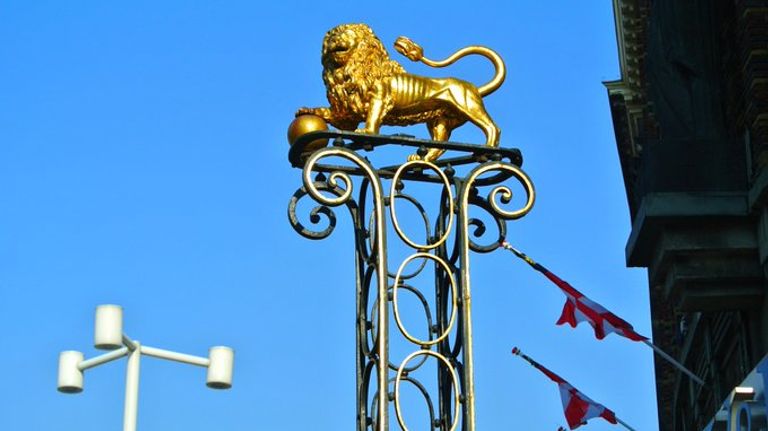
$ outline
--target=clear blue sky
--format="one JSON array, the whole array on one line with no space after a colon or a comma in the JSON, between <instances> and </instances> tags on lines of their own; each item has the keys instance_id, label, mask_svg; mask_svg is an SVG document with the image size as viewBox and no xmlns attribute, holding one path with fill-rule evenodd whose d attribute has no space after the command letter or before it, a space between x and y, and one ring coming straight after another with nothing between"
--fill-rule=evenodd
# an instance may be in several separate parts
<instances>
[{"instance_id":1,"label":"clear blue sky","mask_svg":"<svg viewBox=\"0 0 768 431\"><path fill-rule=\"evenodd\" d=\"M93 308L102 302L124 305L126 332L148 345L201 355L212 345L225 344L236 348L235 382L232 391L211 391L204 386L204 370L146 358L142 361L139 430L337 430L354 428L354 269L349 218L339 213L339 230L323 242L308 241L291 230L286 215L287 200L300 184L300 171L288 166L285 132L296 107L326 105L319 54L324 31L343 22L366 22L373 27L393 55L414 72L453 75L481 84L491 75L487 61L469 59L444 72L417 67L390 49L397 35L410 35L435 59L471 43L491 46L505 58L509 71L506 84L486 99L488 110L503 130L502 145L521 148L540 199L528 217L510 225L512 242L631 323L643 334L651 335L645 271L625 268L623 253L630 223L603 80L617 79L618 70L611 2L521 2L468 3L434 2L360 3L217 1L56 2L7 1L0 11L0 334L3 389L0 393L1 430L121 430L125 362L114 363L86 372L84 393L66 396L55 391L57 352L74 348L91 356ZM481 430L554 430L565 423L556 384L508 353L515 344L640 430L657 430L651 351L614 335L599 343L586 325L575 329L554 326L565 298L549 282L505 251L472 256L478 425ZM482 135L470 125L455 132L454 140L482 142ZM584 429L596 431L617 429L597 419ZM408 131L426 137L421 126Z\"/></svg>"}]
</instances>

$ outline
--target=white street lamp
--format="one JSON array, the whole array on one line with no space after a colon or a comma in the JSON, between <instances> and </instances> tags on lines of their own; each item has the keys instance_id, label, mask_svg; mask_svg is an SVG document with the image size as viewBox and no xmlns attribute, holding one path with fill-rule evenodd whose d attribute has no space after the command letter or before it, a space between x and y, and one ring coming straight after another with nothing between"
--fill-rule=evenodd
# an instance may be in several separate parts
<instances>
[{"instance_id":1,"label":"white street lamp","mask_svg":"<svg viewBox=\"0 0 768 431\"><path fill-rule=\"evenodd\" d=\"M96 311L94 342L96 349L112 350L102 355L86 360L80 351L64 351L60 353L58 372L58 391L65 393L80 393L83 389L83 371L128 355L126 378L124 417L123 431L135 431L137 419L140 354L199 366L207 368L206 385L214 389L230 389L232 382L234 352L231 348L223 346L210 347L208 358L190 355L142 345L139 341L131 339L123 333L123 309L117 305L99 305Z\"/></svg>"}]
</instances>

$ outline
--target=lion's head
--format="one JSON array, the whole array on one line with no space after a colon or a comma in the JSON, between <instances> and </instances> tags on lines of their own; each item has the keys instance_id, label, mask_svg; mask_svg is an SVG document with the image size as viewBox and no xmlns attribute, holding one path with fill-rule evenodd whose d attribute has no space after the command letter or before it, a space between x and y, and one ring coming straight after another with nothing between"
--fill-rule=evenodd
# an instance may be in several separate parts
<instances>
[{"instance_id":1,"label":"lion's head","mask_svg":"<svg viewBox=\"0 0 768 431\"><path fill-rule=\"evenodd\" d=\"M327 96L332 109L337 113L348 117L350 122L356 124L363 120L367 107L368 99L367 94L377 80L399 73L404 73L404 69L396 62L391 60L383 44L366 24L343 24L331 29L324 38L322 54L323 76L327 91Z\"/></svg>"}]
</instances>

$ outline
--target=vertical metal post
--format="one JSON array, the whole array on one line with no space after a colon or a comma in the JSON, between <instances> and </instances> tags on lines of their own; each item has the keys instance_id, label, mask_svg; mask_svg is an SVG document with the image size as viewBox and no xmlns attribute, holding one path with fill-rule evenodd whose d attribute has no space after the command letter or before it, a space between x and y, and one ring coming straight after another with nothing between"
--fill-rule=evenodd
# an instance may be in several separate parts
<instances>
[{"instance_id":1,"label":"vertical metal post","mask_svg":"<svg viewBox=\"0 0 768 431\"><path fill-rule=\"evenodd\" d=\"M449 370L437 366L438 402L438 425L434 428L444 431L449 429L452 412L459 406L451 406L451 394L452 388ZM451 304L451 297L449 290L459 286L451 286L449 282L450 275L438 270L435 275L435 290L436 318L438 330L441 332L448 327L449 311ZM450 209L447 204L447 199L452 198L444 190L440 203L440 213L437 220L435 232L435 236L442 237L449 227L445 223L452 215L447 213ZM451 342L446 339L437 344L437 351L445 357L453 358ZM435 249L435 255L447 262L452 261L445 243ZM454 278L457 272L454 268ZM461 340L456 340L457 346Z\"/></svg>"},{"instance_id":2,"label":"vertical metal post","mask_svg":"<svg viewBox=\"0 0 768 431\"><path fill-rule=\"evenodd\" d=\"M472 321L471 310L471 288L469 264L469 258L470 246L468 234L469 228L469 208L468 197L473 186L471 177L466 182L462 181L459 184L459 203L458 208L459 224L457 233L460 252L459 270L460 274L459 288L461 293L461 303L462 323L461 327L463 344L462 349L463 369L462 378L464 386L464 430L475 431L475 402Z\"/></svg>"},{"instance_id":3,"label":"vertical metal post","mask_svg":"<svg viewBox=\"0 0 768 431\"><path fill-rule=\"evenodd\" d=\"M133 350L129 353L127 363L125 396L124 415L124 424L123 431L136 431L137 427L138 394L139 388L141 345L139 341L134 341Z\"/></svg>"},{"instance_id":4,"label":"vertical metal post","mask_svg":"<svg viewBox=\"0 0 768 431\"><path fill-rule=\"evenodd\" d=\"M508 187L501 185L495 187L490 193L485 203L499 223L502 236L503 232L502 225L504 220L514 220L522 217L531 210L535 200L535 194L533 185L525 173L516 166L496 161L484 163L474 168L462 183L459 192L459 222L458 231L461 253L460 263L461 273L462 309L463 322L462 329L464 336L463 352L464 366L465 398L465 426L468 431L475 431L475 403L473 349L472 342L470 263L469 254L471 247L469 235L470 218L469 213L469 207L471 203L471 196L477 192L475 189L478 178L490 172L504 172L520 181L526 194L526 201L523 207L517 210L509 211L501 208L496 201L497 197L504 203L508 203L512 198L512 192Z\"/></svg>"},{"instance_id":5,"label":"vertical metal post","mask_svg":"<svg viewBox=\"0 0 768 431\"><path fill-rule=\"evenodd\" d=\"M378 318L377 371L379 396L378 409L378 431L389 431L389 336L388 332L389 326L389 303L388 299L389 283L387 260L387 248L385 222L384 198L381 181L369 164L372 179L371 184L373 195L375 232L376 238L375 250L378 306Z\"/></svg>"},{"instance_id":6,"label":"vertical metal post","mask_svg":"<svg viewBox=\"0 0 768 431\"><path fill-rule=\"evenodd\" d=\"M363 294L364 294L363 286L366 270L366 264L363 252L360 245L365 243L366 237L366 233L361 218L360 212L356 209L352 212L352 216L355 226L355 246L356 298L355 303L356 325L356 338L355 342L356 362L356 400L357 404L356 417L356 430L360 431L366 429L368 419L366 413L366 408L365 404L367 400L362 400L365 395L363 389L363 383L366 364L368 360L363 349L364 343L367 343L367 328L368 322L362 309Z\"/></svg>"},{"instance_id":7,"label":"vertical metal post","mask_svg":"<svg viewBox=\"0 0 768 431\"><path fill-rule=\"evenodd\" d=\"M389 431L389 381L388 300L389 282L387 262L387 248L385 224L385 203L381 180L377 172L368 161L353 151L343 148L326 148L313 154L306 160L302 176L304 187L294 195L294 199L289 207L289 215L295 210L295 202L303 196L308 194L325 206L314 215L323 214L330 218L331 227L323 232L312 232L300 227L297 231L308 238L321 239L330 234L335 223L335 217L329 207L347 205L351 210L358 234L364 231L368 238L376 238L372 242L368 258L356 264L366 268L364 278L368 277L368 272L372 266L376 276L376 320L375 349L367 353L368 357L357 364L365 370L358 369L358 403L363 404L368 402L362 387L367 388L371 378L369 374L367 378L363 375L374 371L368 367L375 366L377 403L369 413L361 404L358 409L358 428L366 429L369 424L375 424L376 431ZM370 187L373 204L372 225L371 231L366 231L366 224L360 220L364 216L363 211L358 218L354 209L356 205L351 197L352 178L344 172L333 172L327 180L312 179L312 169L319 159L330 156L337 156L353 162L360 170L359 174L365 178L363 187ZM364 299L370 286L363 287L358 283L358 302ZM356 245L358 258L366 253L364 241L357 241ZM359 349L367 346L367 338L358 334ZM372 325L374 321L362 320L358 317L358 325ZM294 216L290 216L295 227L299 227ZM330 193L336 197L329 197L321 192ZM342 182L346 189L339 186Z\"/></svg>"}]
</instances>

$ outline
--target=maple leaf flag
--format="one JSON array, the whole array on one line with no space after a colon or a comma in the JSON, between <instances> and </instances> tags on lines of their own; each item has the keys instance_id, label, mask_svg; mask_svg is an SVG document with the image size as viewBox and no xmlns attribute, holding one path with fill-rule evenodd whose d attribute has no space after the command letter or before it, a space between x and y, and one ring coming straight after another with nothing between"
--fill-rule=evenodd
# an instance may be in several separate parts
<instances>
[{"instance_id":1,"label":"maple leaf flag","mask_svg":"<svg viewBox=\"0 0 768 431\"><path fill-rule=\"evenodd\" d=\"M611 333L615 333L634 341L645 341L649 338L639 335L630 324L587 297L572 286L523 253L513 247L505 241L501 241L501 246L525 261L532 267L544 275L560 288L566 296L566 301L557 325L562 325L567 323L574 328L581 322L587 322L593 327L596 338L601 340Z\"/></svg>"},{"instance_id":2,"label":"maple leaf flag","mask_svg":"<svg viewBox=\"0 0 768 431\"><path fill-rule=\"evenodd\" d=\"M530 358L516 347L511 350L513 354L521 357L548 377L558 385L560 392L565 416L569 427L572 431L582 425L586 424L589 419L600 417L613 424L617 424L618 421L613 411L587 397L562 378L545 367Z\"/></svg>"}]
</instances>

